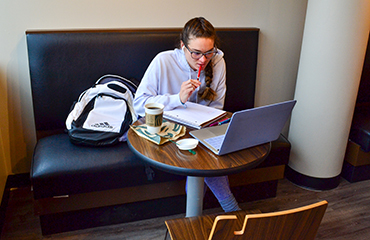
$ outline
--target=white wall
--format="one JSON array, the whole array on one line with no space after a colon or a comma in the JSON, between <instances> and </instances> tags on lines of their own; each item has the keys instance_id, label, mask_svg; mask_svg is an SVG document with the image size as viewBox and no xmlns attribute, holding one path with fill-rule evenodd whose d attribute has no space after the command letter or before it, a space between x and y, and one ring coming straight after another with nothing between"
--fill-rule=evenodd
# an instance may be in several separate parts
<instances>
[{"instance_id":1,"label":"white wall","mask_svg":"<svg viewBox=\"0 0 370 240\"><path fill-rule=\"evenodd\" d=\"M299 58L307 0L242 0L220 1L205 0L201 1L141 0L52 0L0 0L0 126L2 130L2 140L5 162L0 164L0 173L8 174L29 172L31 158L35 142L35 138L25 36L24 31L31 29L129 28L182 27L187 20L196 16L203 16L212 22L215 27L257 27L261 29L260 38L256 100L257 106L293 98ZM4 180L0 178L0 184L3 185Z\"/></svg>"}]
</instances>

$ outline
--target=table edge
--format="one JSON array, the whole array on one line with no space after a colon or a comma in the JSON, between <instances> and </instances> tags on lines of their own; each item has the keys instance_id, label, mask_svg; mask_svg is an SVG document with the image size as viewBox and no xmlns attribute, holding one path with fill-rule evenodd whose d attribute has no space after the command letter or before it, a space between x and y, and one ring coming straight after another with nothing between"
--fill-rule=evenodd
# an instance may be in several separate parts
<instances>
[{"instance_id":1,"label":"table edge","mask_svg":"<svg viewBox=\"0 0 370 240\"><path fill-rule=\"evenodd\" d=\"M189 176L212 177L223 176L237 173L241 172L245 170L254 168L263 162L267 157L270 153L272 146L272 142L269 142L269 147L267 152L264 157L261 158L257 161L252 162L252 163L237 167L233 168L224 169L216 170L204 170L194 169L182 168L169 165L158 162L142 154L135 149L131 144L128 139L127 143L132 152L142 160L157 169L173 174Z\"/></svg>"}]
</instances>

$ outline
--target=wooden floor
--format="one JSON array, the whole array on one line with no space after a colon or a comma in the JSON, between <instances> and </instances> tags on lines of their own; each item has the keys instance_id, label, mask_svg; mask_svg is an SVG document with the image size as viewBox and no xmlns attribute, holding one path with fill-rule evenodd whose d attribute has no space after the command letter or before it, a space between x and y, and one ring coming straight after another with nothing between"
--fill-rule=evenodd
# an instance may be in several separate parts
<instances>
[{"instance_id":1,"label":"wooden floor","mask_svg":"<svg viewBox=\"0 0 370 240\"><path fill-rule=\"evenodd\" d=\"M356 183L350 183L342 179L340 186L333 190L318 192L303 189L296 186L284 179L279 182L277 197L275 198L241 204L242 209L253 209L257 208L264 212L282 210L297 207L316 202L320 200L326 200L330 203L322 222L316 239L355 240L370 239L370 181L364 181ZM6 214L5 224L2 232L1 239L23 240L48 239L58 239L79 240L84 239L95 240L102 239L111 240L115 239L150 240L164 239L166 229L164 223L166 219L176 218L185 216L183 214L129 223L76 231L58 234L42 237L38 218L33 215L31 194L29 188L18 188L11 191L10 198ZM206 212L217 212L221 209L211 209Z\"/></svg>"}]
</instances>

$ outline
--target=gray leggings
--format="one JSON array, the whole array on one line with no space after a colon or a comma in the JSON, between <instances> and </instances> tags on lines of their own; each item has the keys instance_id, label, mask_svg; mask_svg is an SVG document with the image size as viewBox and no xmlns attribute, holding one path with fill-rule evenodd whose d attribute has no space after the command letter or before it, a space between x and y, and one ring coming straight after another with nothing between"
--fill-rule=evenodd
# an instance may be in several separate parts
<instances>
[{"instance_id":1,"label":"gray leggings","mask_svg":"<svg viewBox=\"0 0 370 240\"><path fill-rule=\"evenodd\" d=\"M205 186L205 191L207 186L208 186L218 200L219 201L221 201L229 198L234 195L230 191L228 176L223 176L219 177L206 177L204 178ZM186 190L187 188L187 183L186 185Z\"/></svg>"}]
</instances>

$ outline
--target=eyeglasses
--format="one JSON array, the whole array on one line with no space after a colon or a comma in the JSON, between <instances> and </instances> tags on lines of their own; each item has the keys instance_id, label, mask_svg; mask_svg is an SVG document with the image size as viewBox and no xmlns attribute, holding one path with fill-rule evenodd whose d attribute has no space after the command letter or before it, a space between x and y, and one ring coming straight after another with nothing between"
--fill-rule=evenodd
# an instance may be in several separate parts
<instances>
[{"instance_id":1,"label":"eyeglasses","mask_svg":"<svg viewBox=\"0 0 370 240\"><path fill-rule=\"evenodd\" d=\"M213 50L209 51L205 53L204 53L197 51L191 51L187 45L185 45L185 46L190 53L192 58L196 60L200 59L203 55L204 56L208 59L212 59L217 53L217 48L215 47L214 46Z\"/></svg>"}]
</instances>

